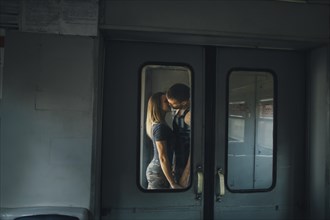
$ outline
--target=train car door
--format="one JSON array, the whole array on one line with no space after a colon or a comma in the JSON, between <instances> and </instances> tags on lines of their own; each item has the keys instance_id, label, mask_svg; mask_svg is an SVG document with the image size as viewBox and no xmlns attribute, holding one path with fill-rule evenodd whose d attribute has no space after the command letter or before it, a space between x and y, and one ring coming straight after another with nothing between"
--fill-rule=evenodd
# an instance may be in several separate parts
<instances>
[{"instance_id":1,"label":"train car door","mask_svg":"<svg viewBox=\"0 0 330 220\"><path fill-rule=\"evenodd\" d=\"M215 172L217 176L215 183L215 194L214 213L215 219L304 219L306 208L304 167L305 137L305 85L304 54L300 52L286 51L218 48L216 62L217 68L216 80L215 143Z\"/></svg>"},{"instance_id":2,"label":"train car door","mask_svg":"<svg viewBox=\"0 0 330 220\"><path fill-rule=\"evenodd\" d=\"M304 207L303 161L304 153L304 95L305 91L304 58L301 53L265 50L237 49L167 44L109 41L106 45L103 105L101 214L103 219L288 219L299 216ZM179 190L149 190L146 185L145 170L152 157L152 148L144 132L144 125L147 99L153 93L166 90L169 86L178 82L188 84L191 88L191 108L192 112L191 141L191 181L187 188Z\"/></svg>"},{"instance_id":3,"label":"train car door","mask_svg":"<svg viewBox=\"0 0 330 220\"><path fill-rule=\"evenodd\" d=\"M107 43L106 50L104 84L102 158L102 211L103 219L190 219L203 219L202 183L203 147L203 116L204 55L204 47L176 45L112 41ZM146 168L153 155L153 148L145 134L146 105L150 95L157 92L164 92L168 87L177 82L185 83L190 86L193 99L191 106L194 117L192 131L192 177L192 182L188 188L181 190L148 190L146 183ZM197 181L199 181L199 189L196 189Z\"/></svg>"}]
</instances>

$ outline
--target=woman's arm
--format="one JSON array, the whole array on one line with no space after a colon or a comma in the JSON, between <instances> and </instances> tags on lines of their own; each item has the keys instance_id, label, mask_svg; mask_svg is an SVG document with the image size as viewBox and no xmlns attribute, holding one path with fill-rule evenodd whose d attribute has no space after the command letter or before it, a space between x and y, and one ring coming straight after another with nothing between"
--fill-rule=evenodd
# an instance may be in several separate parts
<instances>
[{"instance_id":1,"label":"woman's arm","mask_svg":"<svg viewBox=\"0 0 330 220\"><path fill-rule=\"evenodd\" d=\"M182 188L179 184L176 183L173 176L172 175L170 164L169 160L168 159L166 148L166 141L156 141L156 144L159 156L160 164L164 174L166 178L170 184L171 188L175 189Z\"/></svg>"}]
</instances>

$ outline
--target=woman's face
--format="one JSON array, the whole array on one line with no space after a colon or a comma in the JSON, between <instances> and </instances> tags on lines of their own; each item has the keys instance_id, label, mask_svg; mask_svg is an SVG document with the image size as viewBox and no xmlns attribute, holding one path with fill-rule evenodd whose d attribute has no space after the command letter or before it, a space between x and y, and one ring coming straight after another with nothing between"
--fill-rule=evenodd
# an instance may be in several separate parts
<instances>
[{"instance_id":1,"label":"woman's face","mask_svg":"<svg viewBox=\"0 0 330 220\"><path fill-rule=\"evenodd\" d=\"M171 111L171 110L170 106L166 97L166 95L162 95L161 98L161 107L163 111L167 112Z\"/></svg>"}]
</instances>

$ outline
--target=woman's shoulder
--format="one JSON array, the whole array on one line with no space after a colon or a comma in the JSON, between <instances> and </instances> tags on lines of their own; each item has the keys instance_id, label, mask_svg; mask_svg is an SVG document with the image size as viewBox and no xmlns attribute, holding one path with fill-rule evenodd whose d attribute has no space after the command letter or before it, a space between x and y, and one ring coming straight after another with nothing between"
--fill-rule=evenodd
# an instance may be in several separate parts
<instances>
[{"instance_id":1,"label":"woman's shoulder","mask_svg":"<svg viewBox=\"0 0 330 220\"><path fill-rule=\"evenodd\" d=\"M165 123L158 123L153 125L153 130L152 128L154 138L157 140L163 139L168 137L168 135L172 133L172 131L170 127Z\"/></svg>"},{"instance_id":2,"label":"woman's shoulder","mask_svg":"<svg viewBox=\"0 0 330 220\"><path fill-rule=\"evenodd\" d=\"M172 131L171 129L166 122L160 122L162 123L158 123L154 124L152 130L153 128L153 132L154 134L157 133L167 133Z\"/></svg>"},{"instance_id":3,"label":"woman's shoulder","mask_svg":"<svg viewBox=\"0 0 330 220\"><path fill-rule=\"evenodd\" d=\"M159 123L155 123L151 126L153 126L153 129L158 129L169 128L169 127L165 122L161 122Z\"/></svg>"}]
</instances>

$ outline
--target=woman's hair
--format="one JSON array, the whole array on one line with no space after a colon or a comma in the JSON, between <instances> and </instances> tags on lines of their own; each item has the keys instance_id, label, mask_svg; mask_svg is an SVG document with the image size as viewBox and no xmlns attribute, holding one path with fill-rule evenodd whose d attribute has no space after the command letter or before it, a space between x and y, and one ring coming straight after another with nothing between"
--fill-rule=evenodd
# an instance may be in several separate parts
<instances>
[{"instance_id":1,"label":"woman's hair","mask_svg":"<svg viewBox=\"0 0 330 220\"><path fill-rule=\"evenodd\" d=\"M152 132L152 125L155 123L165 122L165 117L166 111L165 113L162 109L161 97L166 94L162 92L157 92L150 97L148 101L147 113L146 122L146 131L147 135L151 138L153 137Z\"/></svg>"}]
</instances>

